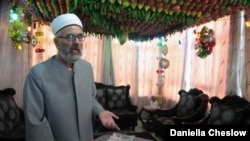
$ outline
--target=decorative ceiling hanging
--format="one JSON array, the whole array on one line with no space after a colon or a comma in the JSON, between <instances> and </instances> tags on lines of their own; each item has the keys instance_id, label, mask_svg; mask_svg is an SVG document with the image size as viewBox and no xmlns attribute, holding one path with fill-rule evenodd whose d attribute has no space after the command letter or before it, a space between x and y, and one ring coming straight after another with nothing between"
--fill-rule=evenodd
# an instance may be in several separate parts
<instances>
[{"instance_id":1,"label":"decorative ceiling hanging","mask_svg":"<svg viewBox=\"0 0 250 141\"><path fill-rule=\"evenodd\" d=\"M30 39L29 33L30 31L30 26L29 28L30 21L27 16L23 13L23 8L15 5L10 11L10 15L9 18L10 25L8 31L8 35L13 42L14 43L13 47L20 50L24 48L23 47L22 43L29 43Z\"/></svg>"},{"instance_id":2,"label":"decorative ceiling hanging","mask_svg":"<svg viewBox=\"0 0 250 141\"><path fill-rule=\"evenodd\" d=\"M151 40L155 38L163 37L167 35L170 35L176 32L182 31L190 27L202 24L229 15L238 11L250 8L250 0L37 0L20 0L32 14L36 20L43 24L47 24L49 25L53 18L60 14L69 12L76 13L81 19L84 24L84 32L98 36L125 37L126 34L127 40L142 41ZM121 40L121 43L125 40Z\"/></svg>"}]
</instances>

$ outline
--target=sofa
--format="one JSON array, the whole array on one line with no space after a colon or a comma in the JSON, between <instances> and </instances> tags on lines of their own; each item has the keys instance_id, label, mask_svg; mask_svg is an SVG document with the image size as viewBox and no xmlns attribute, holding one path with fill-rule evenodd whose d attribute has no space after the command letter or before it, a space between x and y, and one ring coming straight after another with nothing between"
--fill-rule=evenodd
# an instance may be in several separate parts
<instances>
[{"instance_id":1,"label":"sofa","mask_svg":"<svg viewBox=\"0 0 250 141\"><path fill-rule=\"evenodd\" d=\"M130 98L130 92L129 94L130 89L130 85L123 85L117 86L111 85L107 85L103 83L99 82L95 82L97 90L96 100L103 106L105 110L108 110L119 116L119 119L115 119L116 124L122 129L129 129L134 130L137 125L138 114L137 111L137 106L133 105ZM109 130L103 127L102 127L98 118L95 118L94 123L94 132L98 132L107 130Z\"/></svg>"},{"instance_id":2,"label":"sofa","mask_svg":"<svg viewBox=\"0 0 250 141\"><path fill-rule=\"evenodd\" d=\"M207 94L203 93L203 91L197 88L193 88L188 91L184 90L179 90L178 95L179 93L179 100L176 104L176 105L168 109L160 109L156 110L152 119L155 135L161 137L165 140L167 140L167 136L168 130L172 125L176 125L180 126L183 122L194 122L198 121L204 117L207 109L209 100L209 96Z\"/></svg>"},{"instance_id":3,"label":"sofa","mask_svg":"<svg viewBox=\"0 0 250 141\"><path fill-rule=\"evenodd\" d=\"M239 125L243 126L245 125L249 126L250 124L250 102L249 102L245 99L237 95L226 95L225 97L221 98L214 96L209 99L211 106L210 110L208 112L205 117L198 121L189 123L190 122L185 122L182 124L193 125Z\"/></svg>"},{"instance_id":4,"label":"sofa","mask_svg":"<svg viewBox=\"0 0 250 141\"><path fill-rule=\"evenodd\" d=\"M0 90L0 140L3 141L25 141L25 126L24 113L23 111L16 103L13 96L17 93L16 92L13 88L7 88L3 90Z\"/></svg>"}]
</instances>

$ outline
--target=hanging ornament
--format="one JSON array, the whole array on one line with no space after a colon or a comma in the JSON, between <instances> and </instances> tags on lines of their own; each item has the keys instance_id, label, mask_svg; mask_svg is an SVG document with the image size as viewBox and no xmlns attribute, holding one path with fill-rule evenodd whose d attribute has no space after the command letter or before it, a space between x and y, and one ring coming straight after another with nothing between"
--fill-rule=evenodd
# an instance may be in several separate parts
<instances>
[{"instance_id":1,"label":"hanging ornament","mask_svg":"<svg viewBox=\"0 0 250 141\"><path fill-rule=\"evenodd\" d=\"M21 43L14 43L14 48L19 49L17 50L22 50L23 49L23 45L22 47Z\"/></svg>"},{"instance_id":2,"label":"hanging ornament","mask_svg":"<svg viewBox=\"0 0 250 141\"><path fill-rule=\"evenodd\" d=\"M40 43L42 40L43 35L44 37L44 32L42 30L40 26L39 27L36 33L35 32L37 42Z\"/></svg>"},{"instance_id":3,"label":"hanging ornament","mask_svg":"<svg viewBox=\"0 0 250 141\"><path fill-rule=\"evenodd\" d=\"M46 50L45 49L38 47L35 49L36 54L37 53L42 53Z\"/></svg>"},{"instance_id":4,"label":"hanging ornament","mask_svg":"<svg viewBox=\"0 0 250 141\"><path fill-rule=\"evenodd\" d=\"M214 46L216 45L214 36L214 32L213 30L208 28L209 27L204 26L199 33L196 33L196 37L194 42L194 46L196 50L196 55L200 57L201 58L205 58L212 53L213 49Z\"/></svg>"},{"instance_id":5,"label":"hanging ornament","mask_svg":"<svg viewBox=\"0 0 250 141\"><path fill-rule=\"evenodd\" d=\"M159 62L159 66L164 69L168 68L169 66L169 61L167 59L163 58L161 58Z\"/></svg>"},{"instance_id":6,"label":"hanging ornament","mask_svg":"<svg viewBox=\"0 0 250 141\"><path fill-rule=\"evenodd\" d=\"M19 50L23 49L22 43L28 43L30 40L28 26L30 24L30 20L28 19L24 21L24 17L28 16L23 13L23 7L19 6L13 6L13 7L10 11L9 19L10 25L8 29L8 35L10 38L14 43L14 48L19 49Z\"/></svg>"},{"instance_id":7,"label":"hanging ornament","mask_svg":"<svg viewBox=\"0 0 250 141\"><path fill-rule=\"evenodd\" d=\"M34 48L37 44L37 41L35 36L34 35L31 39L31 43Z\"/></svg>"},{"instance_id":8,"label":"hanging ornament","mask_svg":"<svg viewBox=\"0 0 250 141\"><path fill-rule=\"evenodd\" d=\"M168 52L168 48L166 44L160 47L160 52L164 55L166 56Z\"/></svg>"}]
</instances>

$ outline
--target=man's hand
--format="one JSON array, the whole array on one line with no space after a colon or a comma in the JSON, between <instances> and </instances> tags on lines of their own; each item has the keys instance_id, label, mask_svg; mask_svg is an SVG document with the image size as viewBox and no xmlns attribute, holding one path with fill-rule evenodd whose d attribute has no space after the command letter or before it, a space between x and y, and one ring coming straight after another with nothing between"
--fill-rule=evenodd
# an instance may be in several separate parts
<instances>
[{"instance_id":1,"label":"man's hand","mask_svg":"<svg viewBox=\"0 0 250 141\"><path fill-rule=\"evenodd\" d=\"M112 129L120 130L120 129L116 123L115 122L113 118L118 119L119 119L119 117L113 113L109 111L105 110L103 111L102 111L97 115L99 115L99 119L100 119L103 126L107 128Z\"/></svg>"}]
</instances>

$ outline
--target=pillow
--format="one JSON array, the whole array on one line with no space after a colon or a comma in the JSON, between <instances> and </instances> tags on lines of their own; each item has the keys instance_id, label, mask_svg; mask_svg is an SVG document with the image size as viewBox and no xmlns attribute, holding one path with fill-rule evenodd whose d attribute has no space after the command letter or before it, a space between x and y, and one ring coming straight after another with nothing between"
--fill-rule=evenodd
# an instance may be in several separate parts
<instances>
[{"instance_id":1,"label":"pillow","mask_svg":"<svg viewBox=\"0 0 250 141\"><path fill-rule=\"evenodd\" d=\"M183 117L188 116L194 113L197 109L199 105L199 100L198 96L190 95L185 93L181 93L180 98L180 99L177 111L177 116L179 117Z\"/></svg>"},{"instance_id":2,"label":"pillow","mask_svg":"<svg viewBox=\"0 0 250 141\"><path fill-rule=\"evenodd\" d=\"M21 119L20 120L20 115L18 107L15 102L13 98L8 96L4 97L2 97L0 101L0 106L3 111L5 115L5 119L7 124L11 130L18 124L19 124L19 123Z\"/></svg>"},{"instance_id":3,"label":"pillow","mask_svg":"<svg viewBox=\"0 0 250 141\"><path fill-rule=\"evenodd\" d=\"M97 100L104 109L106 109L107 105L106 107L106 101L105 88L100 88L102 89L97 89L96 100L97 98Z\"/></svg>"},{"instance_id":4,"label":"pillow","mask_svg":"<svg viewBox=\"0 0 250 141\"><path fill-rule=\"evenodd\" d=\"M6 95L0 97L0 135L9 135L10 132L19 124L21 119L20 116L19 108L16 104L13 97L13 90L11 89L7 89L6 91ZM10 94L12 95L7 95Z\"/></svg>"},{"instance_id":5,"label":"pillow","mask_svg":"<svg viewBox=\"0 0 250 141\"><path fill-rule=\"evenodd\" d=\"M106 89L107 94L107 98L108 104L107 102L108 109L112 110L117 109L122 109L127 107L126 98L126 87L124 86L119 86L117 87L110 87Z\"/></svg>"},{"instance_id":6,"label":"pillow","mask_svg":"<svg viewBox=\"0 0 250 141\"><path fill-rule=\"evenodd\" d=\"M3 111L2 107L0 107L0 136L2 136L8 134L11 129L11 126L8 126L7 122L7 118L6 118L4 110Z\"/></svg>"},{"instance_id":7,"label":"pillow","mask_svg":"<svg viewBox=\"0 0 250 141\"><path fill-rule=\"evenodd\" d=\"M237 108L231 107L228 105L222 104L217 102L213 102L211 109L211 115L208 121L208 124L213 125L235 125L240 124L241 120L243 116L243 108Z\"/></svg>"}]
</instances>

